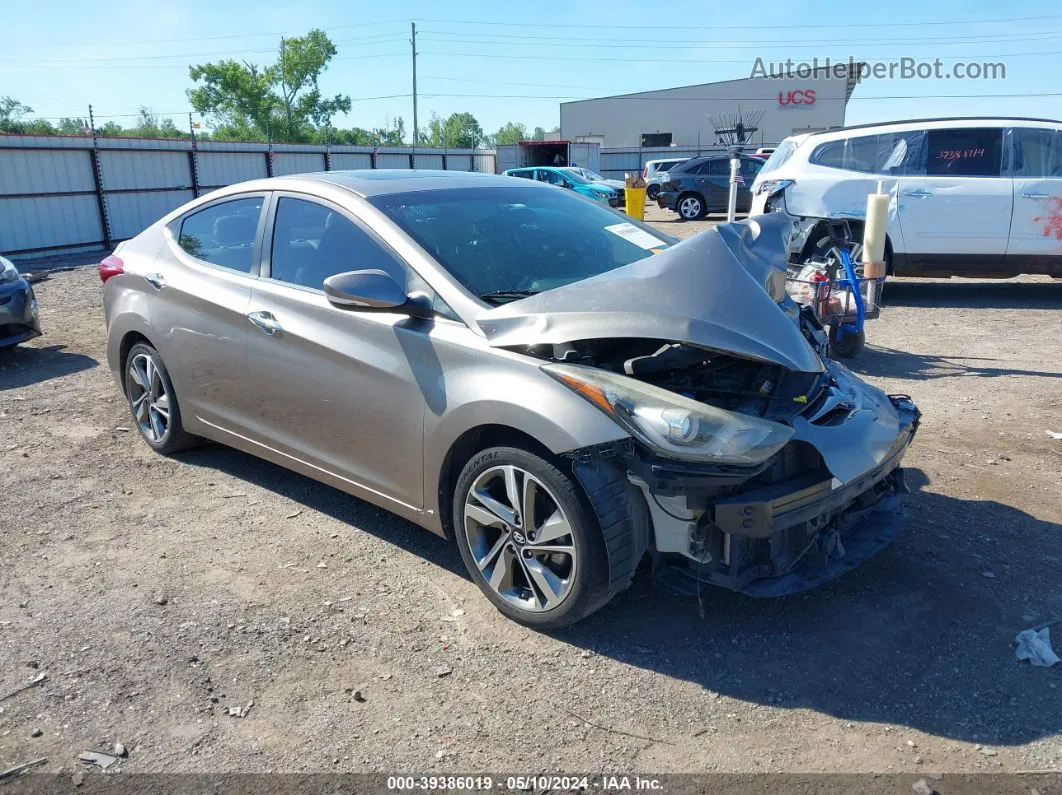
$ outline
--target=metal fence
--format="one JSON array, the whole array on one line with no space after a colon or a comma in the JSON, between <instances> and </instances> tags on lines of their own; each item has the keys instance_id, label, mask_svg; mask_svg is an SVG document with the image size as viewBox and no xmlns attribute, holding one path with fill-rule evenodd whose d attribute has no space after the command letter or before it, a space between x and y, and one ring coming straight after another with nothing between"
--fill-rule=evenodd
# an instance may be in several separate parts
<instances>
[{"instance_id":1,"label":"metal fence","mask_svg":"<svg viewBox=\"0 0 1062 795\"><path fill-rule=\"evenodd\" d=\"M169 211L216 188L251 179L306 172L352 169L399 169L424 168L495 173L495 153L491 150L265 144L143 139L0 135L0 253L18 258L110 248L117 242L132 237Z\"/></svg>"},{"instance_id":2,"label":"metal fence","mask_svg":"<svg viewBox=\"0 0 1062 795\"><path fill-rule=\"evenodd\" d=\"M640 172L647 161L651 160L685 158L704 155L725 155L728 151L727 147L715 145L698 146L632 147L602 148L600 155L600 174L611 179L623 179L625 173ZM756 150L746 147L746 151L752 152ZM774 144L762 144L762 146L774 146Z\"/></svg>"}]
</instances>

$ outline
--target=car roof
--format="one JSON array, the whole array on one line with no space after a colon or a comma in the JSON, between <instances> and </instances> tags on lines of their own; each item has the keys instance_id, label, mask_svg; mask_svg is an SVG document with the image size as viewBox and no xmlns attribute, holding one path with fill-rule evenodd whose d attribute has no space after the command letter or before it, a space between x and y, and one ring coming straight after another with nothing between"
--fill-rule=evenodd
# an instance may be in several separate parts
<instances>
[{"instance_id":1,"label":"car roof","mask_svg":"<svg viewBox=\"0 0 1062 795\"><path fill-rule=\"evenodd\" d=\"M270 180L278 190L287 180L306 180L330 183L347 189L365 198L398 193L477 187L511 187L512 183L502 175L460 171L379 169L317 172L278 177Z\"/></svg>"},{"instance_id":2,"label":"car roof","mask_svg":"<svg viewBox=\"0 0 1062 795\"><path fill-rule=\"evenodd\" d=\"M851 131L878 128L891 128L912 125L932 125L937 127L960 123L983 125L1007 124L1016 122L1025 123L1062 125L1062 121L1052 119L1028 117L984 116L970 116L966 117L938 117L922 118L860 124L801 134L810 139L834 135L843 135ZM800 139L801 135L796 135L791 137Z\"/></svg>"}]
</instances>

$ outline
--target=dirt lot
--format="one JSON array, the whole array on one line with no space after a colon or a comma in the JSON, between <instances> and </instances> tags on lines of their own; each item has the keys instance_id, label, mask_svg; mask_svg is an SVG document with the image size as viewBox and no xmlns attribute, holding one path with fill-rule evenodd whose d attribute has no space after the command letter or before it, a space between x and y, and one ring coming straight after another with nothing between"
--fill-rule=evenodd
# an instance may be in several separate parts
<instances>
[{"instance_id":1,"label":"dirt lot","mask_svg":"<svg viewBox=\"0 0 1062 795\"><path fill-rule=\"evenodd\" d=\"M1014 660L1013 637L1024 628L1062 615L1062 444L1044 431L1062 431L1062 283L1032 277L1003 283L894 281L887 288L888 309L868 328L869 347L853 368L888 391L910 393L924 411L923 426L909 454L909 526L896 544L857 570L809 594L764 602L713 590L700 619L696 601L670 596L643 579L590 621L557 635L540 635L501 618L463 573L457 552L445 542L358 500L233 450L211 445L173 459L157 457L139 439L105 363L100 283L93 269L58 273L37 287L46 335L0 359L0 698L46 672L46 682L0 702L0 767L47 756L46 771L74 771L80 751L123 743L129 750L125 771L644 772L689 771L1005 771L1062 769L1062 665L1042 670ZM666 230L687 234L704 227L654 213ZM242 718L228 712L254 703Z\"/></svg>"}]
</instances>

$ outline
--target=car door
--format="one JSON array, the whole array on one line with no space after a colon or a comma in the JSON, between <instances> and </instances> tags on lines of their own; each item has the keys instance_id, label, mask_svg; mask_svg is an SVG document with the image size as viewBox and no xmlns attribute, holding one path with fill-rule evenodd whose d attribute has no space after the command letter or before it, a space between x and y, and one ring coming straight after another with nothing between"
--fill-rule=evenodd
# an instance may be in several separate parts
<instances>
[{"instance_id":1,"label":"car door","mask_svg":"<svg viewBox=\"0 0 1062 795\"><path fill-rule=\"evenodd\" d=\"M406 290L427 292L427 286L381 241L347 210L314 197L282 192L275 194L266 235L262 274L251 295L248 354L250 389L255 394L260 438L275 451L339 481L343 488L372 500L418 510L423 504L422 440L425 399L416 379L426 358L430 322L393 311L357 311L339 308L328 301L322 289L325 278L341 272L378 268L388 273Z\"/></svg>"},{"instance_id":2,"label":"car door","mask_svg":"<svg viewBox=\"0 0 1062 795\"><path fill-rule=\"evenodd\" d=\"M969 270L997 271L1007 249L1013 200L1011 180L1002 175L1003 131L1000 127L928 129L925 135L925 163L912 164L916 173L899 176L898 216L907 253L908 264L928 273L938 270L948 271L958 264Z\"/></svg>"},{"instance_id":3,"label":"car door","mask_svg":"<svg viewBox=\"0 0 1062 795\"><path fill-rule=\"evenodd\" d=\"M1015 127L1008 131L1010 159L1010 173L1013 179L1013 195L1014 205L1005 264L1016 273L1039 273L1062 274L1062 129L1023 127Z\"/></svg>"},{"instance_id":4,"label":"car door","mask_svg":"<svg viewBox=\"0 0 1062 795\"><path fill-rule=\"evenodd\" d=\"M157 335L156 343L165 360L184 414L192 426L197 421L239 433L247 428L247 322L245 316L257 274L267 193L233 195L199 207L171 223L167 229L167 245L146 277L155 300L150 302L150 322Z\"/></svg>"},{"instance_id":5,"label":"car door","mask_svg":"<svg viewBox=\"0 0 1062 795\"><path fill-rule=\"evenodd\" d=\"M729 198L729 160L721 158L715 158L700 165L697 180L698 188L707 201L707 211L725 211L727 207Z\"/></svg>"}]
</instances>

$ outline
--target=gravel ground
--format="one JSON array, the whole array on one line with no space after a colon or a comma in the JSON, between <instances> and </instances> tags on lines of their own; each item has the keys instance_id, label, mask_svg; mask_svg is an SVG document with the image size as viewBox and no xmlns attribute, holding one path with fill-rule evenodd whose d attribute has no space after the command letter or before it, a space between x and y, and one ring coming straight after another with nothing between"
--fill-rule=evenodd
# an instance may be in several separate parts
<instances>
[{"instance_id":1,"label":"gravel ground","mask_svg":"<svg viewBox=\"0 0 1062 795\"><path fill-rule=\"evenodd\" d=\"M887 287L888 309L868 329L868 348L853 369L888 391L912 394L925 416L909 456L908 528L897 543L855 571L808 594L761 602L714 589L698 604L656 589L645 578L593 618L563 633L541 635L507 621L483 599L447 543L366 503L247 455L214 444L172 459L155 456L138 437L105 363L100 283L93 269L59 273L37 286L46 335L0 358L0 768L46 756L45 772L74 771L81 751L126 745L125 771L642 772L726 771L887 772L1058 770L1062 767L1062 665L1042 670L1014 660L1013 637L1024 627L1062 616L1062 445L1044 431L1062 431L1062 283L1030 277L1001 283L896 280ZM672 233L692 234L711 222L681 223L651 207L649 218ZM5 699L43 672L46 682Z\"/></svg>"}]
</instances>

